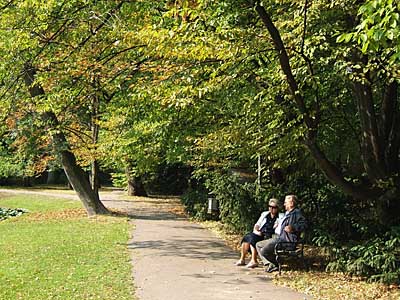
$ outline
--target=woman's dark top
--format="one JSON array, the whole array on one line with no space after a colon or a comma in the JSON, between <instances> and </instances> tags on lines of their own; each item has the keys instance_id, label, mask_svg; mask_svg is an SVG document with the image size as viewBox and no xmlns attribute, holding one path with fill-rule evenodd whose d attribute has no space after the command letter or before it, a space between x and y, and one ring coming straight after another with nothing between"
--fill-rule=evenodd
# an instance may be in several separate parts
<instances>
[{"instance_id":1,"label":"woman's dark top","mask_svg":"<svg viewBox=\"0 0 400 300\"><path fill-rule=\"evenodd\" d=\"M267 214L265 223L260 230L263 234L265 239L273 237L272 236L273 233L274 235L274 229L273 227L277 219L277 215L274 217L271 216L271 214Z\"/></svg>"},{"instance_id":2,"label":"woman's dark top","mask_svg":"<svg viewBox=\"0 0 400 300\"><path fill-rule=\"evenodd\" d=\"M242 240L241 243L246 242L250 244L255 248L256 247L256 243L264 239L266 239L271 238L274 231L273 225L274 225L277 218L277 216L273 217L272 218L270 213L268 213L265 218L265 223L260 229L260 230L263 234L263 236L260 236L252 232L245 235Z\"/></svg>"}]
</instances>

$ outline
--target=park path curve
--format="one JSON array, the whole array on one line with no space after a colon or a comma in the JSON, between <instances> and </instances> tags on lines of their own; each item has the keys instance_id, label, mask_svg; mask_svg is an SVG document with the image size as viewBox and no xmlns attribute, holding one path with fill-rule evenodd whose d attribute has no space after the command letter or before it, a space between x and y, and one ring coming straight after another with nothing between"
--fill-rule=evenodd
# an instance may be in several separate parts
<instances>
[{"instance_id":1,"label":"park path curve","mask_svg":"<svg viewBox=\"0 0 400 300\"><path fill-rule=\"evenodd\" d=\"M133 229L128 245L133 266L133 274L137 300L280 300L308 300L313 298L283 287L276 286L272 283L273 275L264 273L260 267L252 270L242 267L235 267L234 263L238 257L238 253L232 250L219 238L215 236L212 232L176 213L176 209L180 200L172 198L162 198L126 197L122 191L114 191L99 194L103 203L109 208L120 210L128 213ZM56 191L48 192L25 191L21 190L13 191L0 189L0 193L24 193L45 195L73 199L78 199L74 194L64 195Z\"/></svg>"}]
</instances>

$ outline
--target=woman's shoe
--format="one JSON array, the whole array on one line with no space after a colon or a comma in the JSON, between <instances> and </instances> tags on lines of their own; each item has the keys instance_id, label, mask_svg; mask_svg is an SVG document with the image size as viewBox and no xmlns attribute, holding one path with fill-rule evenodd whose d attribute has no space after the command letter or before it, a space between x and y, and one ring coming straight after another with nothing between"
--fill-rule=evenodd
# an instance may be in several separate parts
<instances>
[{"instance_id":1,"label":"woman's shoe","mask_svg":"<svg viewBox=\"0 0 400 300\"><path fill-rule=\"evenodd\" d=\"M253 268L258 267L258 263L254 263L250 262L245 266L248 268Z\"/></svg>"},{"instance_id":2,"label":"woman's shoe","mask_svg":"<svg viewBox=\"0 0 400 300\"><path fill-rule=\"evenodd\" d=\"M245 265L245 261L239 260L234 264L237 266L244 266Z\"/></svg>"}]
</instances>

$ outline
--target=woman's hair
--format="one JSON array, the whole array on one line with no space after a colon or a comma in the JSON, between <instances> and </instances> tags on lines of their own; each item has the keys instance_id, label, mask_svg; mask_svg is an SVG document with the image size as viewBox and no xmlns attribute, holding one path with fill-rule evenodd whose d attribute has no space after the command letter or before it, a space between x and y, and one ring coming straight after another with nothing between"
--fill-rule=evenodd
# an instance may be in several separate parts
<instances>
[{"instance_id":1,"label":"woman's hair","mask_svg":"<svg viewBox=\"0 0 400 300\"><path fill-rule=\"evenodd\" d=\"M272 204L278 207L280 206L279 204L279 200L275 198L271 198L270 200L269 198L268 205L272 205Z\"/></svg>"}]
</instances>

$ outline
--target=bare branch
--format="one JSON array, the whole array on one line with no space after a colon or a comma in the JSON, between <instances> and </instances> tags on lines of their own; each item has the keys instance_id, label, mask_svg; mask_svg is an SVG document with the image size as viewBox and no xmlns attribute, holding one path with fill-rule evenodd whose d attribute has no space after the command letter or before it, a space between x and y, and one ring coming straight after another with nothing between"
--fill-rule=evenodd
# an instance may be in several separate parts
<instances>
[{"instance_id":1,"label":"bare branch","mask_svg":"<svg viewBox=\"0 0 400 300\"><path fill-rule=\"evenodd\" d=\"M104 19L94 30L91 30L91 34L89 35L79 43L77 47L68 54L64 59L65 60L69 57L76 51L81 48L94 36L106 25L108 21L122 6L126 1L121 1L120 3L109 11Z\"/></svg>"},{"instance_id":2,"label":"bare branch","mask_svg":"<svg viewBox=\"0 0 400 300\"><path fill-rule=\"evenodd\" d=\"M114 53L110 53L103 57L98 59L98 61L100 61L106 59L103 63L104 65L108 63L111 60L121 54L125 52L127 52L133 49L144 47L147 45L143 44L141 45L137 45L123 49L119 51Z\"/></svg>"}]
</instances>

